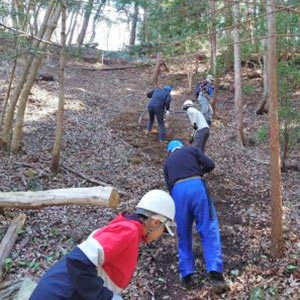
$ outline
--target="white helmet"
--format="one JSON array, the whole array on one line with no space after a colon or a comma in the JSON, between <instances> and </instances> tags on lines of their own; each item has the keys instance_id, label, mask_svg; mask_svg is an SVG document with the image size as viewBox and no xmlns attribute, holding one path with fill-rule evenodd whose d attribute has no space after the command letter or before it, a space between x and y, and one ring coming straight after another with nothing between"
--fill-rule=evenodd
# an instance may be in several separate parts
<instances>
[{"instance_id":1,"label":"white helmet","mask_svg":"<svg viewBox=\"0 0 300 300\"><path fill-rule=\"evenodd\" d=\"M193 104L192 100L186 100L184 103L182 108L183 108L184 111L186 109L193 106Z\"/></svg>"},{"instance_id":2,"label":"white helmet","mask_svg":"<svg viewBox=\"0 0 300 300\"><path fill-rule=\"evenodd\" d=\"M141 212L146 215L159 220L164 224L171 236L175 235L169 227L173 223L175 216L175 206L174 201L170 195L166 191L155 189L157 190L152 190L148 192L143 196L139 202L136 207L138 213Z\"/></svg>"},{"instance_id":3,"label":"white helmet","mask_svg":"<svg viewBox=\"0 0 300 300\"><path fill-rule=\"evenodd\" d=\"M214 82L214 79L212 75L210 74L208 74L206 78L206 79L210 84L213 80Z\"/></svg>"}]
</instances>

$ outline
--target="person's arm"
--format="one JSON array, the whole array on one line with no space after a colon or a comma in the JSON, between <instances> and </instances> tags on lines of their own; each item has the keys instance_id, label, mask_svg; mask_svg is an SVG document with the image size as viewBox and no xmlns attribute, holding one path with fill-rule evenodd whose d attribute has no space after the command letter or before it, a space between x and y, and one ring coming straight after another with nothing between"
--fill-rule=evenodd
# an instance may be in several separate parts
<instances>
[{"instance_id":1,"label":"person's arm","mask_svg":"<svg viewBox=\"0 0 300 300\"><path fill-rule=\"evenodd\" d=\"M172 98L171 100L171 95L169 94L166 99L165 106L167 111L169 111L170 107L170 105Z\"/></svg>"},{"instance_id":2,"label":"person's arm","mask_svg":"<svg viewBox=\"0 0 300 300\"><path fill-rule=\"evenodd\" d=\"M169 179L168 172L166 165L165 163L164 168L164 177L166 185L170 193L172 187L171 183Z\"/></svg>"},{"instance_id":3,"label":"person's arm","mask_svg":"<svg viewBox=\"0 0 300 300\"><path fill-rule=\"evenodd\" d=\"M153 96L154 90L151 91L147 93L147 98L151 98Z\"/></svg>"},{"instance_id":4,"label":"person's arm","mask_svg":"<svg viewBox=\"0 0 300 300\"><path fill-rule=\"evenodd\" d=\"M68 273L75 289L75 292L80 295L83 299L90 300L111 300L113 296L112 292L104 286L104 282L97 274L97 270L96 266L92 263L80 249L76 247L66 258L66 262Z\"/></svg>"},{"instance_id":5,"label":"person's arm","mask_svg":"<svg viewBox=\"0 0 300 300\"><path fill-rule=\"evenodd\" d=\"M211 171L215 168L215 164L212 159L211 159L206 155L202 152L195 148L195 151L197 151L197 157L198 163L199 163L201 167L203 172L206 173L210 172Z\"/></svg>"}]
</instances>

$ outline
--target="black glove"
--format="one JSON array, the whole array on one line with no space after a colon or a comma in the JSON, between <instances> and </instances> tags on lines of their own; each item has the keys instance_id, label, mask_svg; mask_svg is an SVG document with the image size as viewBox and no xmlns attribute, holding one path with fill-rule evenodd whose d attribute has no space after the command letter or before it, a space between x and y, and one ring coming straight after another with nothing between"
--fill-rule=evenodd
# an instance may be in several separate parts
<instances>
[{"instance_id":1,"label":"black glove","mask_svg":"<svg viewBox=\"0 0 300 300\"><path fill-rule=\"evenodd\" d=\"M195 122L193 125L193 129L196 130L198 129L197 124Z\"/></svg>"}]
</instances>

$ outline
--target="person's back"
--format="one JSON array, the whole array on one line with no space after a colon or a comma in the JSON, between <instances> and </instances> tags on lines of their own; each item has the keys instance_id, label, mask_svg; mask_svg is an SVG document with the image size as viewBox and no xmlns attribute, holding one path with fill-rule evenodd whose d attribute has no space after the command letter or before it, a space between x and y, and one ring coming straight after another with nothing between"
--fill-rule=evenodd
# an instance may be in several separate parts
<instances>
[{"instance_id":1,"label":"person's back","mask_svg":"<svg viewBox=\"0 0 300 300\"><path fill-rule=\"evenodd\" d=\"M187 114L192 125L193 127L195 123L196 125L197 130L200 130L204 128L208 128L209 126L203 114L198 110L193 107L189 107L187 110Z\"/></svg>"},{"instance_id":2,"label":"person's back","mask_svg":"<svg viewBox=\"0 0 300 300\"><path fill-rule=\"evenodd\" d=\"M170 191L174 185L177 181L186 178L196 176L203 176L204 174L213 170L215 166L214 162L210 158L196 148L197 147L190 146L188 147L183 147L180 149L174 151L171 155L166 158L164 166L165 180Z\"/></svg>"},{"instance_id":3,"label":"person's back","mask_svg":"<svg viewBox=\"0 0 300 300\"><path fill-rule=\"evenodd\" d=\"M148 104L148 107L158 107L162 109L163 111L166 107L166 110L169 110L170 100L170 91L168 91L164 89L157 88L153 91L152 95L151 92L147 95L151 95L151 98L151 99Z\"/></svg>"}]
</instances>

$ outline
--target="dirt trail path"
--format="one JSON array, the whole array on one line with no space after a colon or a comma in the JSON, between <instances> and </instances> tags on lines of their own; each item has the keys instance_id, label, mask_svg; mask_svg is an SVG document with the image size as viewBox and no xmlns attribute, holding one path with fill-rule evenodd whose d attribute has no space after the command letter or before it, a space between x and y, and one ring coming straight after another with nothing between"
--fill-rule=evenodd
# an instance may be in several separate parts
<instances>
[{"instance_id":1,"label":"dirt trail path","mask_svg":"<svg viewBox=\"0 0 300 300\"><path fill-rule=\"evenodd\" d=\"M151 69L141 68L102 72L94 66L73 62L68 63L66 70L66 105L65 132L62 159L64 164L94 179L104 181L125 191L128 195L122 197L122 204L115 210L80 207L48 208L38 211L27 211L28 222L13 254L14 263L9 269L8 278L23 275L38 277L53 263L96 228L105 224L119 211L130 210L145 192L154 188L165 188L162 170L162 164L166 154L164 148L159 145L157 135L144 136L143 127L146 121L139 128L137 121L147 102L145 95L150 87ZM299 191L299 177L289 173L283 175L284 185L290 189L285 193L294 209L286 208L287 225L286 239L291 245L284 260L276 264L268 257L269 239L269 183L267 166L259 162L267 159L267 146L255 146L244 152L235 147L234 135L232 94L223 92L219 96L223 123L212 127L206 153L215 160L217 167L207 178L219 215L223 245L225 275L233 281L233 291L219 297L229 299L246 299L254 286L265 284L265 291L270 294L269 288L276 287L279 294L291 299L295 293L289 289L293 283L283 265L298 264L295 257L298 248L293 243L299 243L297 213L299 209L295 196ZM24 190L34 187L43 189L76 186L90 186L87 182L65 170L54 177L49 170L55 122L57 83L40 83L35 89L28 106L24 139L24 149L21 154L10 157L4 153L3 164L0 168L1 173L7 175L0 182L3 191L15 189ZM210 289L203 266L199 240L196 236L195 251L197 270L197 278L193 289L185 290L178 282L176 242L168 236L148 247L142 246L140 262L131 285L127 288L126 299L217 299ZM176 93L173 98L172 109L179 109L187 96L186 81L172 69L170 73L162 78L162 84L172 84ZM167 140L178 137L188 140L188 123L184 115L172 115L168 121ZM247 113L245 120L248 124L249 134L254 134L262 121L254 115L255 99L246 99ZM7 219L15 215L17 211L5 210L5 214L0 217L0 229L4 230L8 224ZM35 175L31 177L24 175L27 169L33 170ZM47 70L57 76L55 69Z\"/></svg>"}]
</instances>

